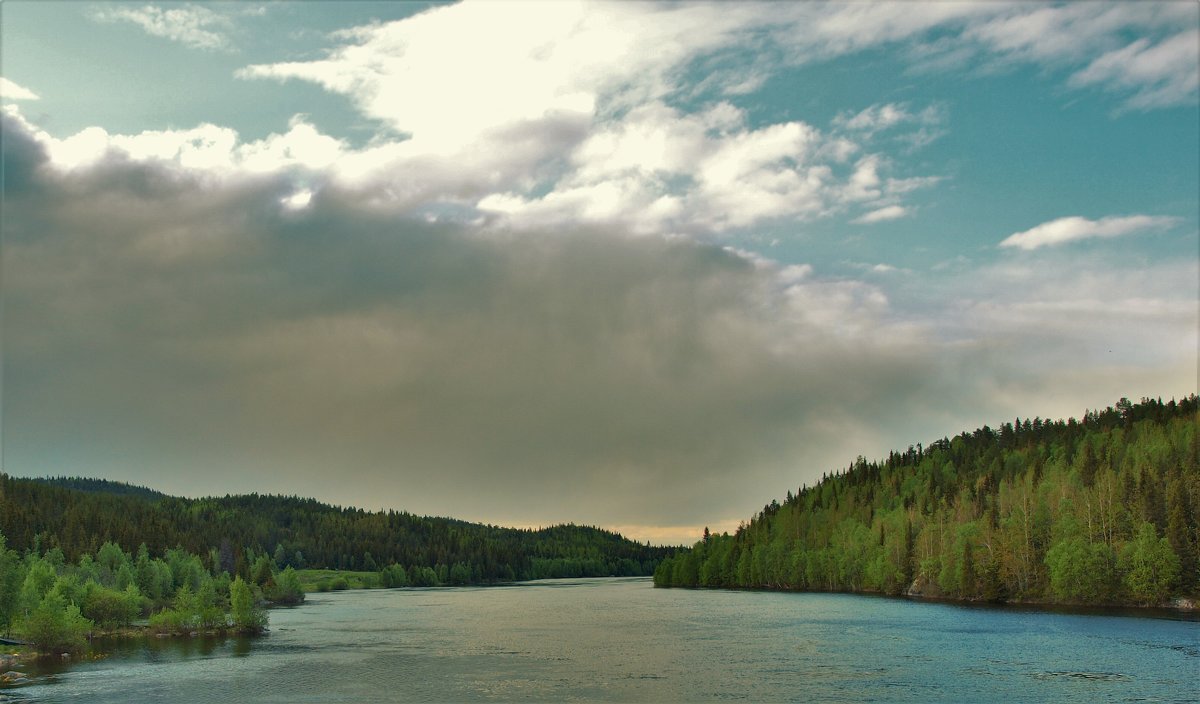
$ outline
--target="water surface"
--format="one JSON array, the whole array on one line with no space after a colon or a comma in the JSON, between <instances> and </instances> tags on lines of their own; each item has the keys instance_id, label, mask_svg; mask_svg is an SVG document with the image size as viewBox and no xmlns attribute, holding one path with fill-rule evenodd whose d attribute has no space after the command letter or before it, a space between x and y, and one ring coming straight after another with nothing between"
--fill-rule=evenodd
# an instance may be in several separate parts
<instances>
[{"instance_id":1,"label":"water surface","mask_svg":"<svg viewBox=\"0 0 1200 704\"><path fill-rule=\"evenodd\" d=\"M105 645L107 657L40 672L37 685L0 691L0 702L369 702L550 700L557 701L1037 701L1054 702L1197 701L1200 697L1200 624L1194 621L979 608L850 595L653 589L648 578L545 581L508 587L386 590L312 594L305 606L271 611L271 633L258 639L139 640Z\"/></svg>"}]
</instances>

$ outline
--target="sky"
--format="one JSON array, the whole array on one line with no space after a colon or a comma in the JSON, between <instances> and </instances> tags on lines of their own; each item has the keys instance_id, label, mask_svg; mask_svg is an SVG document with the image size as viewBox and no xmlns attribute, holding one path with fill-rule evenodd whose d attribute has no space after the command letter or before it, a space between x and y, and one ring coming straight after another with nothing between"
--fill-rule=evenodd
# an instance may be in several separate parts
<instances>
[{"instance_id":1,"label":"sky","mask_svg":"<svg viewBox=\"0 0 1200 704\"><path fill-rule=\"evenodd\" d=\"M191 497L258 491L514 526L589 523L655 543L692 543L706 526L730 531L766 504L854 461L1020 417L1067 418L1129 398L1179 398L1196 392L1200 319L1200 6L1195 3L798 3L346 2L108 3L7 0L0 5L2 128L2 464L8 474L101 476Z\"/></svg>"}]
</instances>

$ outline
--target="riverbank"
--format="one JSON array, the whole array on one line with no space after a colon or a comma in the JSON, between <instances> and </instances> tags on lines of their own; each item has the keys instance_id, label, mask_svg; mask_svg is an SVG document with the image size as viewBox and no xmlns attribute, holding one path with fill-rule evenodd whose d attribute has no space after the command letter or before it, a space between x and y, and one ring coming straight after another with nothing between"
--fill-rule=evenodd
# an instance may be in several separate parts
<instances>
[{"instance_id":1,"label":"riverbank","mask_svg":"<svg viewBox=\"0 0 1200 704\"><path fill-rule=\"evenodd\" d=\"M305 593L337 591L352 589L370 589L379 588L383 586L378 572L322 569L299 569L295 571Z\"/></svg>"},{"instance_id":2,"label":"riverbank","mask_svg":"<svg viewBox=\"0 0 1200 704\"><path fill-rule=\"evenodd\" d=\"M1200 599L1184 596L1178 596L1157 604L1111 602L1093 603L1067 602L1029 598L1002 600L991 600L980 598L965 599L911 588L902 593L889 593L865 590L810 590L768 586L752 587L730 587L676 586L655 585L656 588L689 590L743 592L766 592L808 594L839 594L973 607L1009 609L1053 613L1142 616L1146 617L1179 616L1189 620L1200 620Z\"/></svg>"},{"instance_id":3,"label":"riverbank","mask_svg":"<svg viewBox=\"0 0 1200 704\"><path fill-rule=\"evenodd\" d=\"M309 606L271 610L271 637L156 639L95 644L108 651L105 661L32 666L27 672L37 680L19 692L29 700L102 704L171 700L172 704L210 704L227 701L261 704L284 701L360 702L423 701L711 701L718 698L758 701L876 701L929 704L975 701L1038 701L1074 704L1137 698L1176 701L1188 699L1194 688L1187 676L1195 667L1195 623L963 607L849 595L652 589L644 579L584 579L526 583L494 589L382 589L311 594Z\"/></svg>"}]
</instances>

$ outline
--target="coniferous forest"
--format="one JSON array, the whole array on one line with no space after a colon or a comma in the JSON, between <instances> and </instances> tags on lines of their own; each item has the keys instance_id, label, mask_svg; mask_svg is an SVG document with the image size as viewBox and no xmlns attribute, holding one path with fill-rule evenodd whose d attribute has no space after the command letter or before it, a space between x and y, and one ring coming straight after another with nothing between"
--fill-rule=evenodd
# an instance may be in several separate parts
<instances>
[{"instance_id":1,"label":"coniferous forest","mask_svg":"<svg viewBox=\"0 0 1200 704\"><path fill-rule=\"evenodd\" d=\"M428 568L440 577L437 583L472 584L561 577L649 575L668 550L631 541L611 532L585 526L561 525L538 530L505 528L394 511L378 512L332 506L311 499L257 494L194 499L167 496L151 490L100 480L70 478L26 479L0 475L0 530L11 549L41 553L57 547L71 563L111 542L132 554L144 543L153 557L176 547L200 556L207 570L248 577L257 556L269 555L280 570L286 567L378 571L395 564L408 570Z\"/></svg>"},{"instance_id":2,"label":"coniferous forest","mask_svg":"<svg viewBox=\"0 0 1200 704\"><path fill-rule=\"evenodd\" d=\"M21 479L0 474L0 634L17 633L39 651L56 653L81 649L86 635L118 631L148 616L150 630L166 633L261 630L267 621L261 603L294 604L305 600L298 569L355 570L370 577L369 585L382 587L460 585L561 577L649 575L668 550L632 542L608 531L568 524L537 530L503 528L448 519L329 506L310 499L255 495L191 500L169 496L153 490L105 480L77 478ZM345 588L345 579L336 579L332 588Z\"/></svg>"},{"instance_id":3,"label":"coniferous forest","mask_svg":"<svg viewBox=\"0 0 1200 704\"><path fill-rule=\"evenodd\" d=\"M868 592L918 595L971 601L1094 604L1165 605L1173 598L1195 596L1200 588L1200 480L1197 396L1177 402L1145 399L1136 404L1124 399L1106 410L1087 412L1081 420L1021 419L892 453L883 462L859 458L847 468L768 505L733 534L711 535L660 563L653 578L657 586Z\"/></svg>"}]
</instances>

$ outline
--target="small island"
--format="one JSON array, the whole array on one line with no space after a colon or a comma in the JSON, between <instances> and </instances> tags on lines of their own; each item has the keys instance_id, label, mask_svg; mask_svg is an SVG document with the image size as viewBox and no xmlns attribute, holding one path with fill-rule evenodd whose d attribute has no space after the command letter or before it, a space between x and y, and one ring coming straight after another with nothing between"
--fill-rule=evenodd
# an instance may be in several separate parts
<instances>
[{"instance_id":1,"label":"small island","mask_svg":"<svg viewBox=\"0 0 1200 704\"><path fill-rule=\"evenodd\" d=\"M25 657L42 656L68 657L83 650L89 639L117 636L193 637L197 635L260 634L269 623L265 606L273 604L296 604L304 601L304 592L293 567L278 571L267 556L256 559L250 580L224 571L215 574L195 555L180 549L169 550L161 557L151 558L145 543L132 556L114 542L104 542L95 555L85 554L74 564L67 563L61 548L55 547L40 553L32 550L22 556L7 547L7 539L0 533L0 633L9 633L4 644L21 648L5 657L3 670ZM4 673L9 682L21 673Z\"/></svg>"}]
</instances>

